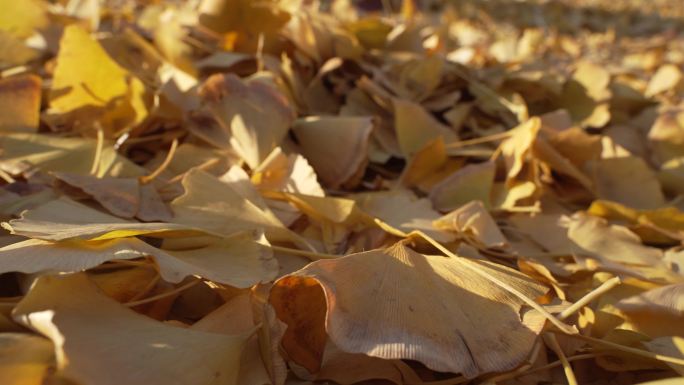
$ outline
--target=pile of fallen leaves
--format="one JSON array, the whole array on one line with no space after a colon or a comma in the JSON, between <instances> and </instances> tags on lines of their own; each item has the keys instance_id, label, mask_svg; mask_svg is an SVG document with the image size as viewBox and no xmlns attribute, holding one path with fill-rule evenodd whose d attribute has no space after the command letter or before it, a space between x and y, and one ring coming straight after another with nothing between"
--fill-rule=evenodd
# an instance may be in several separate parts
<instances>
[{"instance_id":1,"label":"pile of fallen leaves","mask_svg":"<svg viewBox=\"0 0 684 385\"><path fill-rule=\"evenodd\" d=\"M679 1L656 1L643 13L630 2L480 2L245 0L0 0L0 216L0 385L225 385L304 384L309 382L423 384L675 384L684 372L684 34Z\"/></svg>"}]
</instances>

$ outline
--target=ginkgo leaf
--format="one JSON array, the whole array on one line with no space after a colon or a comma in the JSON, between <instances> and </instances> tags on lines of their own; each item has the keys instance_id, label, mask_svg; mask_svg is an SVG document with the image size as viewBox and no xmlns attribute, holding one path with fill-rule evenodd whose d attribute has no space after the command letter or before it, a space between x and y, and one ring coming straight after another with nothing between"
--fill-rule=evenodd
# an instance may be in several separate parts
<instances>
[{"instance_id":1,"label":"ginkgo leaf","mask_svg":"<svg viewBox=\"0 0 684 385\"><path fill-rule=\"evenodd\" d=\"M452 142L457 140L457 136L449 127L442 124L420 105L409 101L398 99L393 99L393 105L395 116L395 132L403 155L407 158L411 156L432 140L441 137L446 142Z\"/></svg>"},{"instance_id":2,"label":"ginkgo leaf","mask_svg":"<svg viewBox=\"0 0 684 385\"><path fill-rule=\"evenodd\" d=\"M684 314L684 283L679 283L649 290L637 295L620 300L614 306L627 315L629 323L634 325L635 329L653 337L658 337L674 335L681 336L684 331L680 322L678 322Z\"/></svg>"},{"instance_id":3,"label":"ginkgo leaf","mask_svg":"<svg viewBox=\"0 0 684 385\"><path fill-rule=\"evenodd\" d=\"M19 218L3 222L2 226L13 234L17 234L33 238L55 241L71 239L89 239L98 240L119 238L144 234L191 235L201 234L201 230L173 223L143 223L130 221L101 212L67 198L62 197L26 211Z\"/></svg>"},{"instance_id":4,"label":"ginkgo leaf","mask_svg":"<svg viewBox=\"0 0 684 385\"><path fill-rule=\"evenodd\" d=\"M286 229L273 213L265 210L243 196L228 184L207 173L197 169L193 169L185 175L182 181L185 193L171 203L174 214L174 223L204 230L211 233L226 236L246 230L264 229L269 240L292 240L292 233Z\"/></svg>"},{"instance_id":5,"label":"ginkgo leaf","mask_svg":"<svg viewBox=\"0 0 684 385\"><path fill-rule=\"evenodd\" d=\"M577 253L584 254L602 260L625 264L648 266L656 266L662 263L662 251L656 248L643 245L638 236L630 231L626 227L615 225L609 225L604 219L581 213L578 213L564 220L564 224L568 229L568 238L574 242Z\"/></svg>"},{"instance_id":6,"label":"ginkgo leaf","mask_svg":"<svg viewBox=\"0 0 684 385\"><path fill-rule=\"evenodd\" d=\"M370 136L374 127L373 120L368 117L332 117L319 116L309 117L296 121L293 126L293 131L300 145L303 156L310 162L321 182L332 188L337 188L345 184L354 185L363 173L368 160L367 154Z\"/></svg>"},{"instance_id":7,"label":"ginkgo leaf","mask_svg":"<svg viewBox=\"0 0 684 385\"><path fill-rule=\"evenodd\" d=\"M2 333L0 336L0 383L10 385L39 385L44 384L49 374L50 368L54 366L55 361L53 344L47 339L33 335L21 333Z\"/></svg>"},{"instance_id":8,"label":"ginkgo leaf","mask_svg":"<svg viewBox=\"0 0 684 385\"><path fill-rule=\"evenodd\" d=\"M312 339L320 327L343 352L358 353L386 359L407 359L419 361L431 369L444 372L462 373L469 378L484 373L508 370L517 366L527 357L543 323L534 311L521 311L524 304L521 300L478 275L473 275L470 266L474 264L532 298L542 295L545 289L519 272L497 265L460 258L449 258L419 254L400 243L386 249L355 254L333 260L317 261L301 270L277 280L269 298L280 319L288 325L284 340L287 353L303 350L303 354L290 357L313 373L319 369L322 351L317 351Z\"/></svg>"},{"instance_id":9,"label":"ginkgo leaf","mask_svg":"<svg viewBox=\"0 0 684 385\"><path fill-rule=\"evenodd\" d=\"M684 357L684 338L677 336L673 336L669 337L660 337L644 343L652 352L677 357ZM684 375L684 365L669 364L679 375Z\"/></svg>"},{"instance_id":10,"label":"ginkgo leaf","mask_svg":"<svg viewBox=\"0 0 684 385\"><path fill-rule=\"evenodd\" d=\"M420 230L440 241L447 242L455 239L452 235L433 225L433 221L440 219L440 214L432 209L431 202L424 198L418 198L408 190L397 190L390 192L378 192L374 193L360 194L354 197L360 209L365 213L380 220L393 227L406 233L409 233L415 230Z\"/></svg>"},{"instance_id":11,"label":"ginkgo leaf","mask_svg":"<svg viewBox=\"0 0 684 385\"><path fill-rule=\"evenodd\" d=\"M140 186L137 178L98 178L91 176L63 173L55 173L55 176L61 181L69 185L77 188L90 195L99 203L111 213L124 218L133 218L138 211L140 204Z\"/></svg>"},{"instance_id":12,"label":"ginkgo leaf","mask_svg":"<svg viewBox=\"0 0 684 385\"><path fill-rule=\"evenodd\" d=\"M588 174L594 176L597 195L602 199L615 201L639 209L654 209L663 206L665 202L665 198L655 173L642 158L631 157L617 157L587 162Z\"/></svg>"},{"instance_id":13,"label":"ginkgo leaf","mask_svg":"<svg viewBox=\"0 0 684 385\"><path fill-rule=\"evenodd\" d=\"M165 324L136 313L106 296L83 274L43 276L36 281L27 295L15 308L13 315L16 321L50 338L55 345L58 372L68 379L82 383L101 385L116 384L148 384L161 383L192 384L210 383L228 385L236 383L241 351L248 335L229 336L185 329Z\"/></svg>"},{"instance_id":14,"label":"ginkgo leaf","mask_svg":"<svg viewBox=\"0 0 684 385\"><path fill-rule=\"evenodd\" d=\"M0 248L0 272L44 273L49 272L77 272L86 270L113 259L121 260L141 258L147 256L153 257L159 268L159 273L164 280L171 283L178 283L188 276L199 276L220 283L238 287L248 287L257 283L270 281L277 275L278 267L269 248L261 244L248 234L239 234L230 238L207 241L190 248L175 250L166 244L160 249L152 246L136 238L124 238L94 241L75 241L53 242L34 239L16 243Z\"/></svg>"},{"instance_id":15,"label":"ginkgo leaf","mask_svg":"<svg viewBox=\"0 0 684 385\"><path fill-rule=\"evenodd\" d=\"M41 78L32 75L12 77L0 80L0 131L14 131L33 132L37 131L39 120L39 115L41 100L41 86L42 82Z\"/></svg>"},{"instance_id":16,"label":"ginkgo leaf","mask_svg":"<svg viewBox=\"0 0 684 385\"><path fill-rule=\"evenodd\" d=\"M4 30L0 29L0 69L26 64L40 56L40 52L26 45L24 41L8 32Z\"/></svg>"},{"instance_id":17,"label":"ginkgo leaf","mask_svg":"<svg viewBox=\"0 0 684 385\"><path fill-rule=\"evenodd\" d=\"M205 106L219 124L230 136L230 142L234 148L253 170L257 167L285 137L295 116L287 98L272 84L256 76L248 79L243 80L232 74L226 75L214 75L206 81L199 91Z\"/></svg>"},{"instance_id":18,"label":"ginkgo leaf","mask_svg":"<svg viewBox=\"0 0 684 385\"><path fill-rule=\"evenodd\" d=\"M63 172L78 174L90 174L97 150L97 144L95 140L82 138L67 138L38 134L17 133L0 135L0 164L10 172L16 170L18 174L30 167L36 167L44 171ZM117 153L111 145L107 144L103 147L97 168L97 176L137 177L147 173L144 169Z\"/></svg>"},{"instance_id":19,"label":"ginkgo leaf","mask_svg":"<svg viewBox=\"0 0 684 385\"><path fill-rule=\"evenodd\" d=\"M472 201L440 218L434 220L435 227L442 230L448 230L460 233L470 233L480 242L486 247L502 247L507 245L507 240L500 231L495 221L487 211L484 205L481 201Z\"/></svg>"},{"instance_id":20,"label":"ginkgo leaf","mask_svg":"<svg viewBox=\"0 0 684 385\"><path fill-rule=\"evenodd\" d=\"M640 236L644 242L656 244L671 244L683 236L681 234L684 229L684 213L675 207L665 207L653 210L638 210L615 202L603 200L595 200L587 210L588 213L597 216L612 220L626 221L630 223L630 229Z\"/></svg>"},{"instance_id":21,"label":"ginkgo leaf","mask_svg":"<svg viewBox=\"0 0 684 385\"><path fill-rule=\"evenodd\" d=\"M113 60L96 40L89 36L88 32L75 23L66 28L60 44L60 48L50 93L50 107L61 113L73 112L84 115L80 118L91 121L100 117L103 128L113 130L124 128L121 121L140 122L146 113L144 98L145 87L140 80L130 74Z\"/></svg>"},{"instance_id":22,"label":"ginkgo leaf","mask_svg":"<svg viewBox=\"0 0 684 385\"><path fill-rule=\"evenodd\" d=\"M47 7L45 3L39 0L29 0L18 2L10 0L1 0L0 6L4 11L0 17L0 30L8 32L20 38L24 38L28 37L37 29L45 27L48 23Z\"/></svg>"},{"instance_id":23,"label":"ginkgo leaf","mask_svg":"<svg viewBox=\"0 0 684 385\"><path fill-rule=\"evenodd\" d=\"M268 0L249 1L241 0L205 0L201 2L199 21L202 25L218 33L239 33L243 45L255 42L260 33L270 37L275 34L290 20L290 14L279 6L278 1Z\"/></svg>"},{"instance_id":24,"label":"ginkgo leaf","mask_svg":"<svg viewBox=\"0 0 684 385\"><path fill-rule=\"evenodd\" d=\"M485 207L490 207L491 195L496 168L494 162L485 162L477 164L470 164L465 166L433 186L430 192L429 197L436 209L443 212L454 210L471 201L476 200L481 201Z\"/></svg>"},{"instance_id":25,"label":"ginkgo leaf","mask_svg":"<svg viewBox=\"0 0 684 385\"><path fill-rule=\"evenodd\" d=\"M127 73L107 55L106 51L94 40L89 36L88 32L75 24L66 28L61 43L61 47L52 87L50 101L52 107L66 112L87 106L97 106L102 107L114 99L125 97L128 90Z\"/></svg>"},{"instance_id":26,"label":"ginkgo leaf","mask_svg":"<svg viewBox=\"0 0 684 385\"><path fill-rule=\"evenodd\" d=\"M299 154L285 154L279 146L274 150L254 172L252 180L259 188L263 190L280 191L318 196L326 196L317 179L317 176L313 169L305 158Z\"/></svg>"},{"instance_id":27,"label":"ginkgo leaf","mask_svg":"<svg viewBox=\"0 0 684 385\"><path fill-rule=\"evenodd\" d=\"M541 122L539 118L534 117L511 130L511 136L500 144L499 148L506 164L507 176L508 180L514 179L521 172L534 143L538 133L541 128Z\"/></svg>"},{"instance_id":28,"label":"ginkgo leaf","mask_svg":"<svg viewBox=\"0 0 684 385\"><path fill-rule=\"evenodd\" d=\"M650 80L645 91L645 97L652 97L658 94L675 88L682 80L683 76L681 70L676 66L672 64L667 64L660 67Z\"/></svg>"}]
</instances>

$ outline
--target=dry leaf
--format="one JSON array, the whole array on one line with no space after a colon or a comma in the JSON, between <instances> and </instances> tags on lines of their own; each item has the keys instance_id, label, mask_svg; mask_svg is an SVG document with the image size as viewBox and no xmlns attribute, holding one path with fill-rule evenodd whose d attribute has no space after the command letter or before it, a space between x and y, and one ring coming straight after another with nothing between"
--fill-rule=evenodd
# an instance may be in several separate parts
<instances>
[{"instance_id":1,"label":"dry leaf","mask_svg":"<svg viewBox=\"0 0 684 385\"><path fill-rule=\"evenodd\" d=\"M0 110L0 131L14 131L33 132L37 131L39 120L39 113L41 101L41 87L42 79L31 75L27 76L19 76L0 80L0 104L4 110Z\"/></svg>"},{"instance_id":2,"label":"dry leaf","mask_svg":"<svg viewBox=\"0 0 684 385\"><path fill-rule=\"evenodd\" d=\"M324 184L332 188L337 188L345 184L355 185L357 179L361 177L366 165L369 138L373 129L372 119L365 117L310 117L294 123L293 131L301 147L302 153L311 164L319 177Z\"/></svg>"},{"instance_id":3,"label":"dry leaf","mask_svg":"<svg viewBox=\"0 0 684 385\"><path fill-rule=\"evenodd\" d=\"M204 84L199 91L205 106L227 134L231 145L252 169L256 168L281 142L287 133L294 118L294 114L285 96L273 85L258 77L254 77L245 81L232 74L211 76Z\"/></svg>"},{"instance_id":4,"label":"dry leaf","mask_svg":"<svg viewBox=\"0 0 684 385\"><path fill-rule=\"evenodd\" d=\"M470 265L474 264L533 298L543 294L543 287L512 270L462 258L457 259L419 254L400 243L384 250L375 250L329 261L318 261L295 273L277 281L271 293L271 301L280 319L289 326L283 339L284 347L292 359L312 372L318 371L323 351L318 333L324 332L342 351L389 359L415 359L436 371L459 373L472 377L484 372L502 371L514 368L525 359L543 323L533 312L524 312L521 320L522 301L482 277L473 274Z\"/></svg>"},{"instance_id":5,"label":"dry leaf","mask_svg":"<svg viewBox=\"0 0 684 385\"><path fill-rule=\"evenodd\" d=\"M247 335L243 334L233 336L189 330L161 323L134 312L106 296L83 273L74 275L44 276L36 281L27 296L18 304L13 313L15 320L51 339L54 343L58 370L66 378L79 382L93 384L148 384L157 382L185 384L209 383L224 384L236 384L240 355Z\"/></svg>"}]
</instances>

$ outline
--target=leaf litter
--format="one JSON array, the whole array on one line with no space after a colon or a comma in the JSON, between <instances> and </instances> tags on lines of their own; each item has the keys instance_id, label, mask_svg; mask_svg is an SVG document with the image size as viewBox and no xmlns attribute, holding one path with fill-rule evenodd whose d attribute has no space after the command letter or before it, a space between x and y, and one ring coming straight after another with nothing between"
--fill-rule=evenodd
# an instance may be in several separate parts
<instances>
[{"instance_id":1,"label":"leaf litter","mask_svg":"<svg viewBox=\"0 0 684 385\"><path fill-rule=\"evenodd\" d=\"M172 384L271 385L319 383L472 384L679 384L684 370L684 75L684 9L677 1L405 1L197 0L190 1L0 0L0 221L0 383L5 384Z\"/></svg>"}]
</instances>

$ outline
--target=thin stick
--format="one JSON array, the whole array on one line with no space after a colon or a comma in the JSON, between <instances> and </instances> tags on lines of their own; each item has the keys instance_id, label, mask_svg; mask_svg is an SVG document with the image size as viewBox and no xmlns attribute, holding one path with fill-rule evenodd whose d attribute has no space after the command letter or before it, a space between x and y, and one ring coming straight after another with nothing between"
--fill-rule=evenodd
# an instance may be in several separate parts
<instances>
[{"instance_id":1,"label":"thin stick","mask_svg":"<svg viewBox=\"0 0 684 385\"><path fill-rule=\"evenodd\" d=\"M264 34L260 32L257 43L257 47L255 55L257 64L257 72L259 72L263 71L265 66L264 63L264 57L263 53L265 41Z\"/></svg>"},{"instance_id":2,"label":"thin stick","mask_svg":"<svg viewBox=\"0 0 684 385\"><path fill-rule=\"evenodd\" d=\"M581 309L581 308L585 306L605 293L621 283L620 277L613 277L605 282L595 289L588 293L569 307L562 311L558 316L559 320L564 320Z\"/></svg>"},{"instance_id":3,"label":"thin stick","mask_svg":"<svg viewBox=\"0 0 684 385\"><path fill-rule=\"evenodd\" d=\"M454 142L444 144L446 148L458 148L473 145L486 143L499 140L505 139L512 136L512 130L507 131L482 137L465 140Z\"/></svg>"},{"instance_id":4,"label":"thin stick","mask_svg":"<svg viewBox=\"0 0 684 385\"><path fill-rule=\"evenodd\" d=\"M518 368L510 372L505 373L486 379L487 383L491 383L495 384L499 382L514 378L515 378L520 374L525 372L531 368L533 364L537 361L541 348L542 344L540 340L537 340L530 355L525 364Z\"/></svg>"},{"instance_id":5,"label":"thin stick","mask_svg":"<svg viewBox=\"0 0 684 385\"><path fill-rule=\"evenodd\" d=\"M129 299L129 302L135 301L139 299L146 294L158 283L161 278L161 276L157 273L151 281L139 292L136 295Z\"/></svg>"},{"instance_id":6,"label":"thin stick","mask_svg":"<svg viewBox=\"0 0 684 385\"><path fill-rule=\"evenodd\" d=\"M562 362L560 360L535 368L533 368L520 374L514 377L521 377L525 376L541 371L552 369L562 365ZM605 354L598 352L600 353L591 353L581 354L565 358L568 362L572 362L585 359L596 358Z\"/></svg>"},{"instance_id":7,"label":"thin stick","mask_svg":"<svg viewBox=\"0 0 684 385\"><path fill-rule=\"evenodd\" d=\"M464 383L470 381L469 379L463 376L459 375L459 376L447 379L435 381L417 382L403 382L407 385L456 385Z\"/></svg>"},{"instance_id":8,"label":"thin stick","mask_svg":"<svg viewBox=\"0 0 684 385\"><path fill-rule=\"evenodd\" d=\"M102 127L98 125L97 128L97 140L96 149L93 161L90 172L91 175L97 175L100 167L101 158L104 145L104 133Z\"/></svg>"},{"instance_id":9,"label":"thin stick","mask_svg":"<svg viewBox=\"0 0 684 385\"><path fill-rule=\"evenodd\" d=\"M199 165L195 167L192 168L194 169L205 170L219 162L220 158L212 158ZM179 174L168 180L167 184L177 183L175 182L181 181L187 172L182 172L184 173Z\"/></svg>"},{"instance_id":10,"label":"thin stick","mask_svg":"<svg viewBox=\"0 0 684 385\"><path fill-rule=\"evenodd\" d=\"M178 146L178 139L174 138L172 142L169 150L165 159L160 166L149 175L140 177L139 180L141 184L147 184L154 180L158 176L166 169L172 160Z\"/></svg>"},{"instance_id":11,"label":"thin stick","mask_svg":"<svg viewBox=\"0 0 684 385\"><path fill-rule=\"evenodd\" d=\"M328 259L334 259L342 257L342 255L328 254L309 251L304 250L285 247L279 246L271 245L269 246L272 250L294 255L298 255L306 257L311 260Z\"/></svg>"},{"instance_id":12,"label":"thin stick","mask_svg":"<svg viewBox=\"0 0 684 385\"><path fill-rule=\"evenodd\" d=\"M579 334L567 334L570 336L589 342L593 344L600 345L620 351L668 363L679 365L684 365L684 359L659 354L640 349L630 347L607 341ZM551 330L551 332L558 333L565 333L561 331Z\"/></svg>"},{"instance_id":13,"label":"thin stick","mask_svg":"<svg viewBox=\"0 0 684 385\"><path fill-rule=\"evenodd\" d=\"M125 303L124 306L129 307L134 307L143 304L151 302L177 294L181 292L194 286L202 281L201 279L197 279L168 292L163 293L150 297L141 300L129 302Z\"/></svg>"},{"instance_id":14,"label":"thin stick","mask_svg":"<svg viewBox=\"0 0 684 385\"><path fill-rule=\"evenodd\" d=\"M562 350L554 334L546 334L545 338L549 346L554 352L558 357L563 367L568 384L569 385L578 385L576 377L573 371L572 367L565 354Z\"/></svg>"},{"instance_id":15,"label":"thin stick","mask_svg":"<svg viewBox=\"0 0 684 385\"><path fill-rule=\"evenodd\" d=\"M0 178L7 182L8 183L15 183L16 181L10 174L1 169L0 170Z\"/></svg>"}]
</instances>

